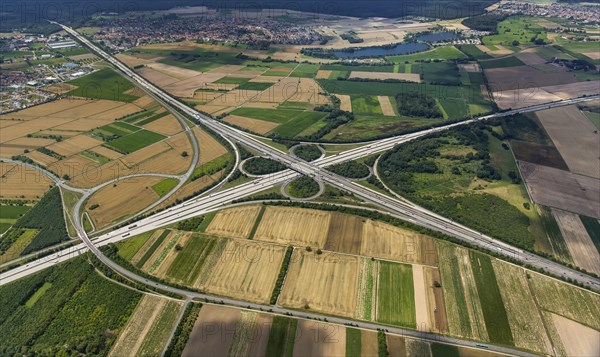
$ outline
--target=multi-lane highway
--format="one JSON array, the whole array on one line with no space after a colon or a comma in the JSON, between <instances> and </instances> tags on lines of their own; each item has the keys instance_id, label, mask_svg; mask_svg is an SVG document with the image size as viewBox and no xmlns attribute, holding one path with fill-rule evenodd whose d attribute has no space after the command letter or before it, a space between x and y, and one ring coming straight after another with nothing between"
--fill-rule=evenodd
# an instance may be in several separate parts
<instances>
[{"instance_id":1,"label":"multi-lane highway","mask_svg":"<svg viewBox=\"0 0 600 357\"><path fill-rule=\"evenodd\" d=\"M242 143L272 158L288 165L292 169L227 190L213 194L208 197L196 198L171 209L151 216L138 222L135 228L122 228L106 234L95 239L93 244L102 245L113 242L181 220L202 214L220 208L234 200L257 193L298 176L296 172L322 180L352 193L416 224L451 235L475 245L497 252L545 270L555 275L567 277L600 290L600 280L496 240L410 203L394 199L324 170L324 167L388 150L395 145L435 132L478 121L525 112L572 104L594 99L599 96L573 99L543 104L517 110L489 115L422 131L372 142L362 147L346 151L334 156L322 158L311 163L307 163L291 155L286 154L263 143L244 132L227 126L204 116L173 98L137 74L70 28L63 26L64 29L107 60L150 93L194 118L223 136ZM49 262L32 262L25 267L0 275L0 285L47 266ZM77 246L51 256L61 261L85 248L84 246Z\"/></svg>"}]
</instances>

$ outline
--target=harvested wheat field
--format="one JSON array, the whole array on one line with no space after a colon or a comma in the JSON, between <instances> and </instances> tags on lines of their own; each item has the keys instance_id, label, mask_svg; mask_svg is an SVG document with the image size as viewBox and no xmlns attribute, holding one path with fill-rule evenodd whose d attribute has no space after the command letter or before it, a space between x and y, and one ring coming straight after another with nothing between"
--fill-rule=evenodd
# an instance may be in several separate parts
<instances>
[{"instance_id":1,"label":"harvested wheat field","mask_svg":"<svg viewBox=\"0 0 600 357\"><path fill-rule=\"evenodd\" d=\"M244 207L233 208L225 210L219 211L205 230L206 233L221 236L236 238L246 238L248 237L257 218L261 208L260 206L242 206Z\"/></svg>"},{"instance_id":2,"label":"harvested wheat field","mask_svg":"<svg viewBox=\"0 0 600 357\"><path fill-rule=\"evenodd\" d=\"M498 45L494 45L495 49L494 50L485 46L486 45L477 45L477 49L478 48L482 51L493 56L503 56L508 55L513 53L513 51L504 47L505 46Z\"/></svg>"},{"instance_id":3,"label":"harvested wheat field","mask_svg":"<svg viewBox=\"0 0 600 357\"><path fill-rule=\"evenodd\" d=\"M545 90L542 88L532 88L522 89L506 90L499 88L492 88L494 100L501 109L517 109L525 107L555 101L563 99L562 98Z\"/></svg>"},{"instance_id":4,"label":"harvested wheat field","mask_svg":"<svg viewBox=\"0 0 600 357\"><path fill-rule=\"evenodd\" d=\"M331 70L318 70L316 75L315 78L318 79L328 79L332 72Z\"/></svg>"},{"instance_id":5,"label":"harvested wheat field","mask_svg":"<svg viewBox=\"0 0 600 357\"><path fill-rule=\"evenodd\" d=\"M200 149L200 156L199 163L202 164L207 163L223 155L227 154L227 148L225 147L218 141L212 136L205 131L198 127L194 127L193 131L198 141Z\"/></svg>"},{"instance_id":6,"label":"harvested wheat field","mask_svg":"<svg viewBox=\"0 0 600 357\"><path fill-rule=\"evenodd\" d=\"M54 182L39 171L35 169L12 163L0 162L0 199L15 199L36 200L42 197L49 189Z\"/></svg>"},{"instance_id":7,"label":"harvested wheat field","mask_svg":"<svg viewBox=\"0 0 600 357\"><path fill-rule=\"evenodd\" d=\"M296 309L303 309L307 307L312 311L354 318L356 307L359 267L359 258L355 256L348 256L331 253L318 255L314 252L308 252L303 249L295 249L278 302L283 306Z\"/></svg>"},{"instance_id":8,"label":"harvested wheat field","mask_svg":"<svg viewBox=\"0 0 600 357\"><path fill-rule=\"evenodd\" d=\"M214 264L204 268L195 286L210 293L260 303L268 303L270 299L285 253L286 247L252 241L229 240L223 251Z\"/></svg>"},{"instance_id":9,"label":"harvested wheat field","mask_svg":"<svg viewBox=\"0 0 600 357\"><path fill-rule=\"evenodd\" d=\"M276 83L280 81L281 79L281 77L275 76L257 76L249 81L249 82L268 83Z\"/></svg>"},{"instance_id":10,"label":"harvested wheat field","mask_svg":"<svg viewBox=\"0 0 600 357\"><path fill-rule=\"evenodd\" d=\"M133 172L119 160L112 161L100 166L96 163L81 156L76 155L68 159L59 161L49 167L61 175L65 173L72 172L76 174L71 176L70 185L79 188L91 188L107 181L115 180Z\"/></svg>"},{"instance_id":11,"label":"harvested wheat field","mask_svg":"<svg viewBox=\"0 0 600 357\"><path fill-rule=\"evenodd\" d=\"M59 160L53 157L42 153L38 151L31 151L25 155L33 160L37 163L43 166L48 166L57 161ZM2 148L0 148L0 153L2 152Z\"/></svg>"},{"instance_id":12,"label":"harvested wheat field","mask_svg":"<svg viewBox=\"0 0 600 357\"><path fill-rule=\"evenodd\" d=\"M136 105L130 103L126 103L118 107L99 112L95 114L87 116L89 119L104 120L108 122L118 119L123 118L129 115L140 112L140 107Z\"/></svg>"},{"instance_id":13,"label":"harvested wheat field","mask_svg":"<svg viewBox=\"0 0 600 357\"><path fill-rule=\"evenodd\" d=\"M586 118L576 106L568 106L564 107L554 108L537 112L537 117L561 154L571 172L600 179L600 163L598 153L600 150L600 142L596 133L596 128L591 121Z\"/></svg>"},{"instance_id":14,"label":"harvested wheat field","mask_svg":"<svg viewBox=\"0 0 600 357\"><path fill-rule=\"evenodd\" d=\"M147 95L144 95L139 98L133 101L132 103L139 107L143 109L149 109L158 105L158 104L154 99Z\"/></svg>"},{"instance_id":15,"label":"harvested wheat field","mask_svg":"<svg viewBox=\"0 0 600 357\"><path fill-rule=\"evenodd\" d=\"M427 301L427 291L425 278L424 267L420 265L415 265L412 267L413 277L414 295L416 319L416 329L420 331L430 331L432 327L429 315L429 311Z\"/></svg>"},{"instance_id":16,"label":"harvested wheat field","mask_svg":"<svg viewBox=\"0 0 600 357\"><path fill-rule=\"evenodd\" d=\"M158 209L162 209L176 202L178 199L181 200L189 198L190 196L197 195L197 191L198 192L210 185L214 182L221 179L223 174L224 174L224 170L221 170L212 175L208 176L204 176L192 182L188 183L183 186L167 199L155 208Z\"/></svg>"},{"instance_id":17,"label":"harvested wheat field","mask_svg":"<svg viewBox=\"0 0 600 357\"><path fill-rule=\"evenodd\" d=\"M172 94L176 96L183 97L193 97L196 90L202 87L207 83L211 83L224 77L226 75L219 73L206 73L200 74L196 73L196 75L192 77L186 77L186 79L164 86L163 89Z\"/></svg>"},{"instance_id":18,"label":"harvested wheat field","mask_svg":"<svg viewBox=\"0 0 600 357\"><path fill-rule=\"evenodd\" d=\"M171 114L153 121L148 124L143 125L144 128L167 136L172 136L182 131L183 129L181 125L177 119Z\"/></svg>"},{"instance_id":19,"label":"harvested wheat field","mask_svg":"<svg viewBox=\"0 0 600 357\"><path fill-rule=\"evenodd\" d=\"M126 355L146 356L157 355L161 353L164 346L168 341L171 330L177 321L176 320L183 304L174 300L169 300L152 295L144 295L124 329L115 342L109 354L116 357Z\"/></svg>"},{"instance_id":20,"label":"harvested wheat field","mask_svg":"<svg viewBox=\"0 0 600 357\"><path fill-rule=\"evenodd\" d=\"M362 330L361 333L361 356L378 356L378 348L377 333L373 331Z\"/></svg>"},{"instance_id":21,"label":"harvested wheat field","mask_svg":"<svg viewBox=\"0 0 600 357\"><path fill-rule=\"evenodd\" d=\"M253 312L242 310L238 327L235 332L234 337L229 352L229 356L267 356L267 351L271 327L273 324L273 317L272 315Z\"/></svg>"},{"instance_id":22,"label":"harvested wheat field","mask_svg":"<svg viewBox=\"0 0 600 357\"><path fill-rule=\"evenodd\" d=\"M294 341L293 357L298 357L321 356L325 357L334 356L346 356L346 328L338 325L333 325L310 320L299 319L297 323L296 335Z\"/></svg>"},{"instance_id":23,"label":"harvested wheat field","mask_svg":"<svg viewBox=\"0 0 600 357\"><path fill-rule=\"evenodd\" d=\"M80 99L71 98L69 99L61 99L40 105L31 107L26 109L11 113L0 115L0 119L17 119L28 120L33 118L37 118L43 116L47 116L72 108L80 106L88 101Z\"/></svg>"},{"instance_id":24,"label":"harvested wheat field","mask_svg":"<svg viewBox=\"0 0 600 357\"><path fill-rule=\"evenodd\" d=\"M298 246L310 246L314 248L324 248L327 237L328 229L331 218L331 213L309 209L303 209L284 207L276 207L270 206L265 209L263 217L256 232L254 239L285 244L292 244Z\"/></svg>"},{"instance_id":25,"label":"harvested wheat field","mask_svg":"<svg viewBox=\"0 0 600 357\"><path fill-rule=\"evenodd\" d=\"M412 82L421 83L420 74L404 73L400 73L378 72L373 72L351 71L349 78L358 78L365 79L384 80L389 79L398 80Z\"/></svg>"},{"instance_id":26,"label":"harvested wheat field","mask_svg":"<svg viewBox=\"0 0 600 357\"><path fill-rule=\"evenodd\" d=\"M444 290L444 295L449 334L451 335L480 340L487 341L488 337L487 331L471 264L468 250L445 242L440 242L437 244L439 260L439 266L441 277L441 284Z\"/></svg>"},{"instance_id":27,"label":"harvested wheat field","mask_svg":"<svg viewBox=\"0 0 600 357\"><path fill-rule=\"evenodd\" d=\"M519 59L523 62L528 65L535 65L542 64L546 63L546 60L540 57L540 56L533 52L528 52L522 51L524 52L517 53L516 56Z\"/></svg>"},{"instance_id":28,"label":"harvested wheat field","mask_svg":"<svg viewBox=\"0 0 600 357\"><path fill-rule=\"evenodd\" d=\"M552 346L545 330L542 318L535 303L534 299L529 288L526 271L522 268L493 258L492 263L504 305L506 309L508 319L514 340L515 346L521 348L543 354L552 354Z\"/></svg>"},{"instance_id":29,"label":"harvested wheat field","mask_svg":"<svg viewBox=\"0 0 600 357\"><path fill-rule=\"evenodd\" d=\"M0 131L0 143L5 143L21 137L54 127L73 121L73 119L59 118L47 118L43 120L38 119L34 120L25 121L21 123L10 126L1 130Z\"/></svg>"},{"instance_id":30,"label":"harvested wheat field","mask_svg":"<svg viewBox=\"0 0 600 357\"><path fill-rule=\"evenodd\" d=\"M363 236L361 248L361 255L366 256L370 256L397 261L430 265L436 266L438 262L435 241L430 237L409 230L396 227L380 222L371 220L367 220L363 227Z\"/></svg>"},{"instance_id":31,"label":"harvested wheat field","mask_svg":"<svg viewBox=\"0 0 600 357\"><path fill-rule=\"evenodd\" d=\"M122 156L124 155L120 153L103 146L98 146L91 149L89 150L91 151L108 158L111 159L117 159Z\"/></svg>"},{"instance_id":32,"label":"harvested wheat field","mask_svg":"<svg viewBox=\"0 0 600 357\"><path fill-rule=\"evenodd\" d=\"M390 97L384 96L378 96L378 100L380 104L380 106L382 110L382 114L386 116L395 116L396 114L394 110L393 106L390 100Z\"/></svg>"},{"instance_id":33,"label":"harvested wheat field","mask_svg":"<svg viewBox=\"0 0 600 357\"><path fill-rule=\"evenodd\" d=\"M115 55L117 59L125 64L129 67L133 67L141 65L144 65L151 62L151 61L133 56L121 53L119 53Z\"/></svg>"},{"instance_id":34,"label":"harvested wheat field","mask_svg":"<svg viewBox=\"0 0 600 357\"><path fill-rule=\"evenodd\" d=\"M34 149L52 144L56 142L55 140L51 139L37 138L21 137L2 144L0 144L0 157L9 158L13 156L23 154L25 150L33 151Z\"/></svg>"},{"instance_id":35,"label":"harvested wheat field","mask_svg":"<svg viewBox=\"0 0 600 357\"><path fill-rule=\"evenodd\" d=\"M203 305L198 316L182 354L182 357L199 357L204 356L208 357L221 356L227 356L234 337L234 332L238 327L241 315L241 310L235 308L231 308L213 305Z\"/></svg>"},{"instance_id":36,"label":"harvested wheat field","mask_svg":"<svg viewBox=\"0 0 600 357\"><path fill-rule=\"evenodd\" d=\"M394 335L386 334L387 348L390 357L407 357L406 350L406 341L404 337Z\"/></svg>"},{"instance_id":37,"label":"harvested wheat field","mask_svg":"<svg viewBox=\"0 0 600 357\"><path fill-rule=\"evenodd\" d=\"M444 297L443 288L439 286L441 279L439 269L428 267L423 267L425 282L429 324L430 328L434 331L440 333L448 333L448 323L446 315L446 311ZM413 266L414 269L417 266Z\"/></svg>"},{"instance_id":38,"label":"harvested wheat field","mask_svg":"<svg viewBox=\"0 0 600 357\"><path fill-rule=\"evenodd\" d=\"M116 182L115 185L109 185L94 193L90 198L87 205L87 211L94 224L97 229L108 225L117 220L131 215L139 211L148 206L159 198L151 186L165 179L161 177L139 177L137 178L131 178ZM89 208L95 205L99 206L93 210Z\"/></svg>"},{"instance_id":39,"label":"harvested wheat field","mask_svg":"<svg viewBox=\"0 0 600 357\"><path fill-rule=\"evenodd\" d=\"M70 156L102 144L103 142L86 135L79 135L74 137L73 137L51 145L47 146L47 148L61 155L66 156Z\"/></svg>"},{"instance_id":40,"label":"harvested wheat field","mask_svg":"<svg viewBox=\"0 0 600 357\"><path fill-rule=\"evenodd\" d=\"M577 266L595 274L600 275L600 255L581 220L578 215L557 209L553 209L552 213L560 228L563 237L567 245L570 254L576 266Z\"/></svg>"},{"instance_id":41,"label":"harvested wheat field","mask_svg":"<svg viewBox=\"0 0 600 357\"><path fill-rule=\"evenodd\" d=\"M126 166L131 167L138 165L143 162L155 157L165 152L172 150L172 147L166 143L166 140L163 140L127 155L122 157L121 160Z\"/></svg>"},{"instance_id":42,"label":"harvested wheat field","mask_svg":"<svg viewBox=\"0 0 600 357\"><path fill-rule=\"evenodd\" d=\"M339 100L340 98L340 109L348 112L352 112L352 105L351 98L349 95L335 94L335 95Z\"/></svg>"},{"instance_id":43,"label":"harvested wheat field","mask_svg":"<svg viewBox=\"0 0 600 357\"><path fill-rule=\"evenodd\" d=\"M228 123L247 129L259 134L265 134L279 126L278 123L262 120L255 119L234 115L229 115L222 120Z\"/></svg>"},{"instance_id":44,"label":"harvested wheat field","mask_svg":"<svg viewBox=\"0 0 600 357\"><path fill-rule=\"evenodd\" d=\"M182 80L188 79L202 74L201 72L196 71L175 66L173 66L157 62L153 62L146 66L155 70L176 78Z\"/></svg>"},{"instance_id":45,"label":"harvested wheat field","mask_svg":"<svg viewBox=\"0 0 600 357\"><path fill-rule=\"evenodd\" d=\"M591 328L556 314L552 314L552 319L554 326L560 337L562 343L566 352L570 356L596 356L600 355L600 332Z\"/></svg>"},{"instance_id":46,"label":"harvested wheat field","mask_svg":"<svg viewBox=\"0 0 600 357\"><path fill-rule=\"evenodd\" d=\"M214 91L202 90L197 90L194 94L194 95L193 99L199 100L205 102L209 102L222 95L224 93Z\"/></svg>"},{"instance_id":47,"label":"harvested wheat field","mask_svg":"<svg viewBox=\"0 0 600 357\"><path fill-rule=\"evenodd\" d=\"M180 79L169 75L160 71L147 67L137 70L138 73L149 81L160 87L163 87L178 82Z\"/></svg>"},{"instance_id":48,"label":"harvested wheat field","mask_svg":"<svg viewBox=\"0 0 600 357\"><path fill-rule=\"evenodd\" d=\"M75 86L67 83L57 83L52 85L44 88L46 89L44 90L54 93L59 94L63 94L71 91L78 87Z\"/></svg>"},{"instance_id":49,"label":"harvested wheat field","mask_svg":"<svg viewBox=\"0 0 600 357\"><path fill-rule=\"evenodd\" d=\"M306 78L287 77L282 79L261 93L252 101L267 102L282 103L286 101L305 102L316 105L329 103L329 98L321 94L324 91L314 79Z\"/></svg>"}]
</instances>

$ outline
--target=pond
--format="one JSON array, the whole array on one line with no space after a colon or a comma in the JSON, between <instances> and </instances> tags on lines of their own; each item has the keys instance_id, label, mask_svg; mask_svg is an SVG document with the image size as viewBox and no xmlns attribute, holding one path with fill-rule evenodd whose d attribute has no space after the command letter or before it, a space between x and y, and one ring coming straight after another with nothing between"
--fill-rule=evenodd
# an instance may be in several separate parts
<instances>
[{"instance_id":1,"label":"pond","mask_svg":"<svg viewBox=\"0 0 600 357\"><path fill-rule=\"evenodd\" d=\"M368 47L352 50L337 50L332 52L339 58L346 59L352 58L371 57L402 55L424 51L430 47L424 43L402 43L392 47Z\"/></svg>"},{"instance_id":2,"label":"pond","mask_svg":"<svg viewBox=\"0 0 600 357\"><path fill-rule=\"evenodd\" d=\"M436 32L434 33L426 34L418 36L415 38L419 41L434 43L435 42L447 41L452 40L458 38L458 37L455 33L451 32Z\"/></svg>"}]
</instances>

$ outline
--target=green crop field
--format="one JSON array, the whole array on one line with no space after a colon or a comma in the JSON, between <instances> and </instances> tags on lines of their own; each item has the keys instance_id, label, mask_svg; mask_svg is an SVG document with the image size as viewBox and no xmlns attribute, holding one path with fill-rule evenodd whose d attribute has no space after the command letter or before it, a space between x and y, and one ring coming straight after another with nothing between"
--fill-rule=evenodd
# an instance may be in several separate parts
<instances>
[{"instance_id":1,"label":"green crop field","mask_svg":"<svg viewBox=\"0 0 600 357\"><path fill-rule=\"evenodd\" d=\"M486 53L482 51L475 45L461 45L463 46L459 46L459 49L468 56L478 60L481 59L488 59L493 57L491 56Z\"/></svg>"},{"instance_id":2,"label":"green crop field","mask_svg":"<svg viewBox=\"0 0 600 357\"><path fill-rule=\"evenodd\" d=\"M296 116L301 113L301 111L295 110L268 109L266 108L240 108L231 112L231 114L255 119L264 120L277 123L283 123L288 121Z\"/></svg>"},{"instance_id":3,"label":"green crop field","mask_svg":"<svg viewBox=\"0 0 600 357\"><path fill-rule=\"evenodd\" d=\"M351 97L352 101L352 109L353 113L360 114L377 114L382 115L382 110L378 98L374 96L360 95L354 95Z\"/></svg>"},{"instance_id":4,"label":"green crop field","mask_svg":"<svg viewBox=\"0 0 600 357\"><path fill-rule=\"evenodd\" d=\"M152 116L148 118L141 120L138 122L136 122L136 125L142 126L150 123L161 118L170 114L168 111L164 111L166 112L159 113Z\"/></svg>"},{"instance_id":5,"label":"green crop field","mask_svg":"<svg viewBox=\"0 0 600 357\"><path fill-rule=\"evenodd\" d=\"M461 119L466 117L469 115L468 108L464 99L450 98L441 98L439 101L444 113L447 115L447 119L451 119L452 120L457 119Z\"/></svg>"},{"instance_id":6,"label":"green crop field","mask_svg":"<svg viewBox=\"0 0 600 357\"><path fill-rule=\"evenodd\" d=\"M152 186L152 189L161 197L163 196L172 190L179 182L179 180L174 178L168 178Z\"/></svg>"},{"instance_id":7,"label":"green crop field","mask_svg":"<svg viewBox=\"0 0 600 357\"><path fill-rule=\"evenodd\" d=\"M461 355L459 350L457 346L435 343L431 343L431 349L432 357L460 357Z\"/></svg>"},{"instance_id":8,"label":"green crop field","mask_svg":"<svg viewBox=\"0 0 600 357\"><path fill-rule=\"evenodd\" d=\"M423 78L426 83L433 84L456 85L460 85L461 83L458 68L456 64L451 62L432 62L430 63L421 63L421 69L423 74Z\"/></svg>"},{"instance_id":9,"label":"green crop field","mask_svg":"<svg viewBox=\"0 0 600 357\"><path fill-rule=\"evenodd\" d=\"M385 57L390 61L396 63L413 62L418 61L439 59L440 60L452 60L457 59L466 58L466 56L454 46L443 46L430 50L413 54ZM411 73L415 73L414 71Z\"/></svg>"},{"instance_id":10,"label":"green crop field","mask_svg":"<svg viewBox=\"0 0 600 357\"><path fill-rule=\"evenodd\" d=\"M236 89L241 90L259 91L263 91L271 87L275 83L257 82L245 82L237 87Z\"/></svg>"},{"instance_id":11,"label":"green crop field","mask_svg":"<svg viewBox=\"0 0 600 357\"><path fill-rule=\"evenodd\" d=\"M474 251L470 251L470 258L472 266L474 278L476 285L489 338L491 342L506 345L514 345L513 338L505 307L502 298L496 279L495 273L489 256Z\"/></svg>"},{"instance_id":12,"label":"green crop field","mask_svg":"<svg viewBox=\"0 0 600 357\"><path fill-rule=\"evenodd\" d=\"M31 206L24 205L20 206L10 205L0 205L0 234L2 234L11 226L31 208Z\"/></svg>"},{"instance_id":13,"label":"green crop field","mask_svg":"<svg viewBox=\"0 0 600 357\"><path fill-rule=\"evenodd\" d=\"M361 330L353 328L346 328L346 357L361 357Z\"/></svg>"},{"instance_id":14,"label":"green crop field","mask_svg":"<svg viewBox=\"0 0 600 357\"><path fill-rule=\"evenodd\" d=\"M65 94L67 95L99 99L103 99L127 102L131 102L139 97L123 93L133 88L133 84L121 76L111 69L105 68L79 78L72 80L66 83L79 87Z\"/></svg>"},{"instance_id":15,"label":"green crop field","mask_svg":"<svg viewBox=\"0 0 600 357\"><path fill-rule=\"evenodd\" d=\"M169 338L174 325L177 321L181 307L176 301L167 301L160 315L156 319L150 328L143 341L138 352L142 356L156 356L161 354Z\"/></svg>"},{"instance_id":16,"label":"green crop field","mask_svg":"<svg viewBox=\"0 0 600 357\"><path fill-rule=\"evenodd\" d=\"M596 219L591 217L583 216L579 216L582 222L594 244L599 253L600 251L600 222Z\"/></svg>"},{"instance_id":17,"label":"green crop field","mask_svg":"<svg viewBox=\"0 0 600 357\"><path fill-rule=\"evenodd\" d=\"M299 64L297 68L290 74L290 77L292 77L313 78L318 70L319 70L320 66L319 64L306 64L302 63L304 64Z\"/></svg>"},{"instance_id":18,"label":"green crop field","mask_svg":"<svg viewBox=\"0 0 600 357\"><path fill-rule=\"evenodd\" d=\"M393 65L375 65L371 66L367 65L352 65L330 64L326 64L321 66L320 70L328 70L340 72L350 72L354 71L369 72L386 72L391 73L395 70Z\"/></svg>"},{"instance_id":19,"label":"green crop field","mask_svg":"<svg viewBox=\"0 0 600 357\"><path fill-rule=\"evenodd\" d=\"M226 240L202 235L193 235L188 241L178 253L175 259L167 271L167 276L175 280L188 284L193 284L202 270L206 259L222 249L226 243Z\"/></svg>"},{"instance_id":20,"label":"green crop field","mask_svg":"<svg viewBox=\"0 0 600 357\"><path fill-rule=\"evenodd\" d=\"M251 79L250 78L236 77L224 77L212 83L227 84L242 84L247 82Z\"/></svg>"},{"instance_id":21,"label":"green crop field","mask_svg":"<svg viewBox=\"0 0 600 357\"><path fill-rule=\"evenodd\" d=\"M514 56L505 57L500 59L488 60L480 61L479 63L483 69L506 68L507 67L522 66L526 65L521 60Z\"/></svg>"},{"instance_id":22,"label":"green crop field","mask_svg":"<svg viewBox=\"0 0 600 357\"><path fill-rule=\"evenodd\" d=\"M435 97L462 98L468 96L461 86L454 86L432 85L417 83L392 83L370 82L341 81L335 80L319 79L318 82L325 90L331 93L354 95L368 95L395 96L402 93L415 92L430 95Z\"/></svg>"},{"instance_id":23,"label":"green crop field","mask_svg":"<svg viewBox=\"0 0 600 357\"><path fill-rule=\"evenodd\" d=\"M150 232L146 232L128 239L121 242L117 243L118 251L119 255L124 259L128 261L134 256L150 237L153 233L151 230Z\"/></svg>"},{"instance_id":24,"label":"green crop field","mask_svg":"<svg viewBox=\"0 0 600 357\"><path fill-rule=\"evenodd\" d=\"M380 261L378 300L378 312L377 321L384 323L411 328L415 328L416 324L416 319L412 270L411 265Z\"/></svg>"},{"instance_id":25,"label":"green crop field","mask_svg":"<svg viewBox=\"0 0 600 357\"><path fill-rule=\"evenodd\" d=\"M148 130L143 129L136 132L119 138L115 140L109 142L105 144L107 146L117 151L122 153L127 154L134 152L152 144L162 140L166 138L165 136Z\"/></svg>"},{"instance_id":26,"label":"green crop field","mask_svg":"<svg viewBox=\"0 0 600 357\"><path fill-rule=\"evenodd\" d=\"M600 113L585 111L583 111L583 114L595 125L598 130L600 130Z\"/></svg>"},{"instance_id":27,"label":"green crop field","mask_svg":"<svg viewBox=\"0 0 600 357\"><path fill-rule=\"evenodd\" d=\"M140 260L136 265L137 268L141 268L148 260L154 253L163 242L169 234L171 231L167 229L162 232L160 236L156 239L150 247L145 253Z\"/></svg>"},{"instance_id":28,"label":"green crop field","mask_svg":"<svg viewBox=\"0 0 600 357\"><path fill-rule=\"evenodd\" d=\"M265 356L272 356L291 357L293 356L294 344L296 336L297 320L295 319L279 316L274 316L273 319L268 338L268 344Z\"/></svg>"},{"instance_id":29,"label":"green crop field","mask_svg":"<svg viewBox=\"0 0 600 357\"><path fill-rule=\"evenodd\" d=\"M297 115L288 121L279 126L271 132L276 133L283 137L292 138L299 134L306 129L317 122L323 119L328 115L324 112L310 112L302 112Z\"/></svg>"}]
</instances>

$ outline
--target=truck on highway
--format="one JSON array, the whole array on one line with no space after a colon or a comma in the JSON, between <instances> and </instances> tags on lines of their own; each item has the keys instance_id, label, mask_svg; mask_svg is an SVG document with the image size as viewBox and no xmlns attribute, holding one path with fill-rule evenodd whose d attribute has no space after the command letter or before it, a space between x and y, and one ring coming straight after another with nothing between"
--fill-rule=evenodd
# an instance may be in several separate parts
<instances>
[{"instance_id":1,"label":"truck on highway","mask_svg":"<svg viewBox=\"0 0 600 357\"><path fill-rule=\"evenodd\" d=\"M137 227L137 224L136 224L129 226L128 229L133 229Z\"/></svg>"}]
</instances>

